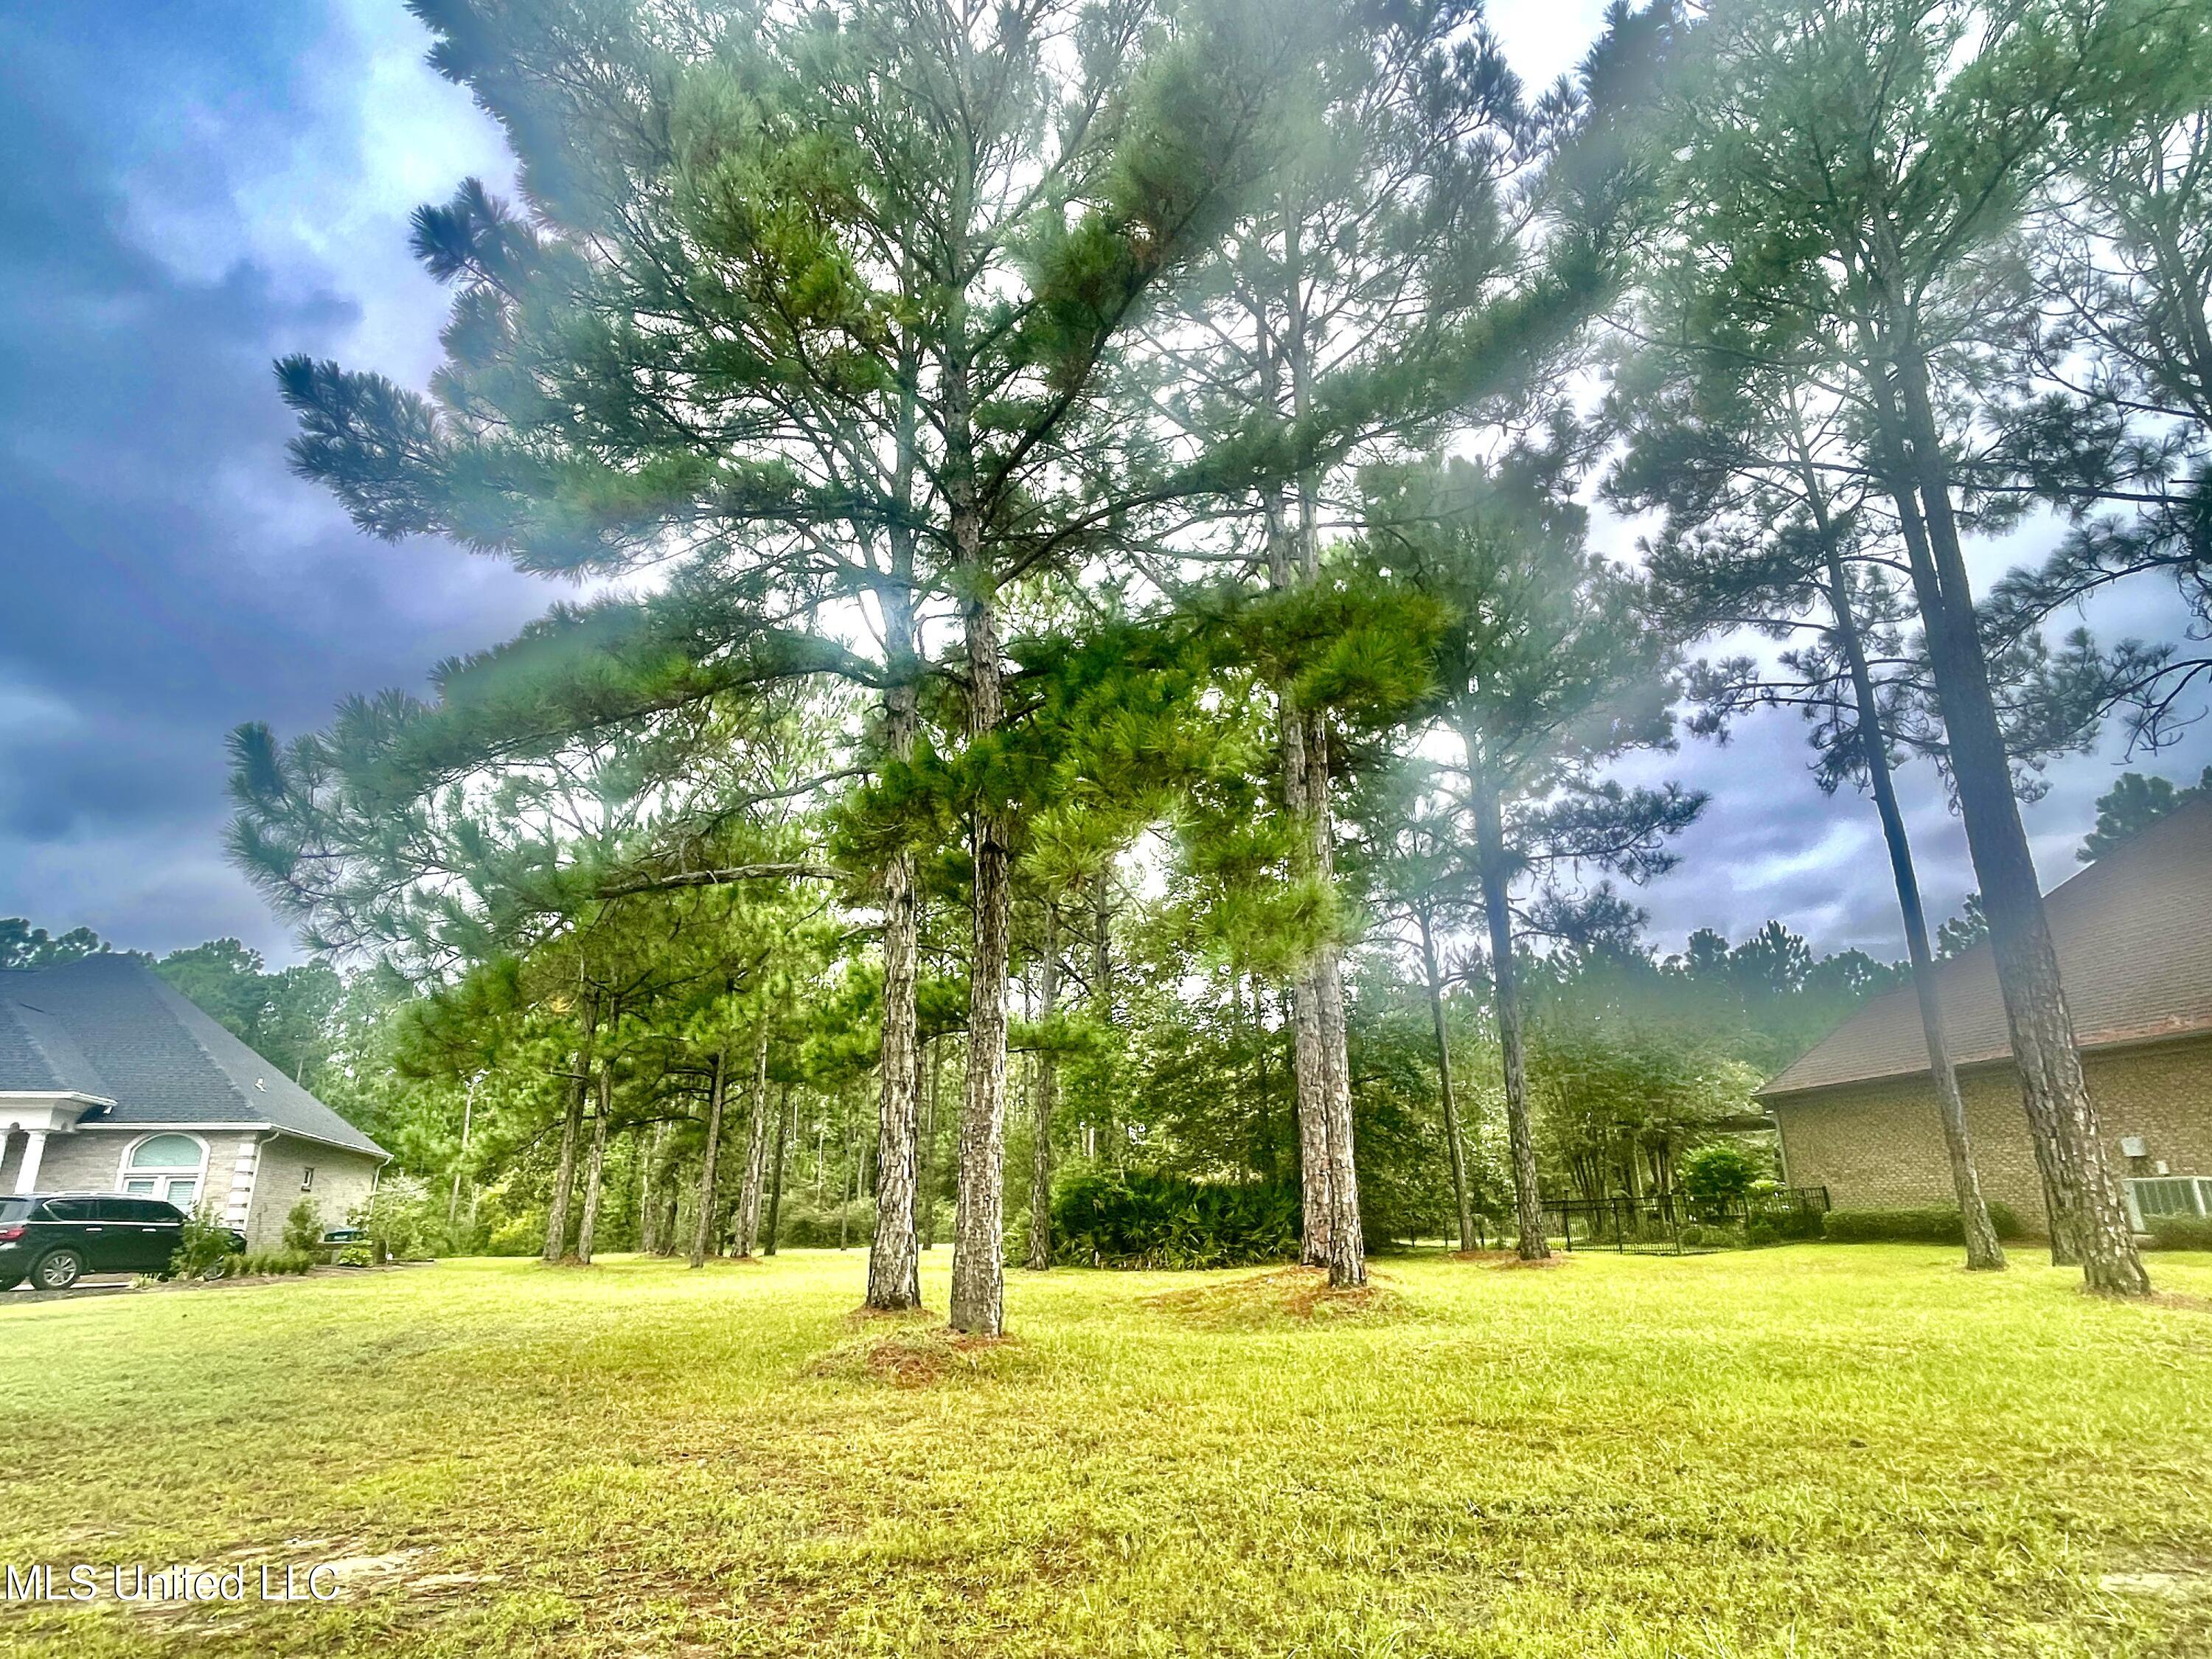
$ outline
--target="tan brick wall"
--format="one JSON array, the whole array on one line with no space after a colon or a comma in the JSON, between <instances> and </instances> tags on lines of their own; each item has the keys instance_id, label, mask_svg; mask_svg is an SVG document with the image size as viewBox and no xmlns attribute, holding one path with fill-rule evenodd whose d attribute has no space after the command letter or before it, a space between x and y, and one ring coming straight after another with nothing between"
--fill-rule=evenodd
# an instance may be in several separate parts
<instances>
[{"instance_id":1,"label":"tan brick wall","mask_svg":"<svg viewBox=\"0 0 2212 1659\"><path fill-rule=\"evenodd\" d=\"M48 1136L36 1185L42 1190L117 1191L118 1168L127 1148L145 1133L163 1132L155 1127L118 1126L87 1128ZM230 1197L240 1146L254 1139L252 1132L189 1130L208 1146L209 1157L202 1184L202 1200L212 1200L216 1215L222 1215Z\"/></svg>"},{"instance_id":2,"label":"tan brick wall","mask_svg":"<svg viewBox=\"0 0 2212 1659\"><path fill-rule=\"evenodd\" d=\"M1835 1208L1852 1208L1949 1204L1953 1194L1932 1083L1916 1078L1847 1086L1776 1102L1789 1180L1795 1185L1826 1186ZM2164 1159L2175 1174L2212 1175L2212 1040L2193 1039L2094 1052L2084 1057L2085 1073L2115 1170L2123 1174L2152 1174L2150 1161ZM1967 1068L1960 1079L1984 1196L2010 1205L2026 1229L2039 1236L2045 1227L2040 1179L2027 1133L2016 1072L2005 1064ZM2121 1139L2138 1134L2148 1143L2145 1164L2131 1168L2120 1152Z\"/></svg>"},{"instance_id":3,"label":"tan brick wall","mask_svg":"<svg viewBox=\"0 0 2212 1659\"><path fill-rule=\"evenodd\" d=\"M281 1135L263 1146L250 1215L246 1227L251 1248L276 1248L281 1244L284 1223L293 1207L303 1198L315 1201L325 1230L346 1225L352 1212L365 1202L374 1185L377 1164L364 1156ZM312 1190L302 1191L303 1170L315 1170Z\"/></svg>"}]
</instances>

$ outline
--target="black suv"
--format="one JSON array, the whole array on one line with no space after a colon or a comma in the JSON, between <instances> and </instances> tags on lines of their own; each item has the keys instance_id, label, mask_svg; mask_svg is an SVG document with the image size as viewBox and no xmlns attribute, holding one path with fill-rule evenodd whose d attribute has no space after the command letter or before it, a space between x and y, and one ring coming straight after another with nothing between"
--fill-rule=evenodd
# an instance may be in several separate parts
<instances>
[{"instance_id":1,"label":"black suv","mask_svg":"<svg viewBox=\"0 0 2212 1659\"><path fill-rule=\"evenodd\" d=\"M0 1291L12 1290L27 1277L36 1290L64 1290L87 1273L166 1273L180 1239L184 1214L174 1206L157 1200L101 1194L57 1194L0 1197ZM246 1240L234 1231L234 1247L243 1250Z\"/></svg>"}]
</instances>

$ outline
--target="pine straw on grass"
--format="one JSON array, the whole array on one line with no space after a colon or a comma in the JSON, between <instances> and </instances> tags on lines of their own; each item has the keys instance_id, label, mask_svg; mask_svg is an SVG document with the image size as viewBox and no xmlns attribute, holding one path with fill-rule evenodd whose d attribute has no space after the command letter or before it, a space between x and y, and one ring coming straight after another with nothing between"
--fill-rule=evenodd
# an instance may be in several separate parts
<instances>
[{"instance_id":1,"label":"pine straw on grass","mask_svg":"<svg viewBox=\"0 0 2212 1659\"><path fill-rule=\"evenodd\" d=\"M808 1367L809 1375L823 1379L875 1381L902 1388L921 1388L949 1379L957 1381L1005 1376L1016 1363L1017 1344L1011 1337L990 1337L959 1332L930 1322L933 1317L925 1310L885 1311L861 1309L848 1318L847 1325L859 1334L826 1351Z\"/></svg>"},{"instance_id":2,"label":"pine straw on grass","mask_svg":"<svg viewBox=\"0 0 2212 1659\"><path fill-rule=\"evenodd\" d=\"M1455 1252L1451 1259L1496 1269L1545 1269L1565 1266L1572 1259L1571 1255L1556 1251L1547 1257L1531 1261L1522 1260L1516 1251L1500 1249Z\"/></svg>"},{"instance_id":3,"label":"pine straw on grass","mask_svg":"<svg viewBox=\"0 0 2212 1659\"><path fill-rule=\"evenodd\" d=\"M1325 1269L1297 1266L1159 1294L1146 1298L1149 1306L1206 1329L1248 1330L1298 1324L1330 1325L1386 1322L1405 1316L1405 1304L1394 1291L1373 1281L1356 1288L1332 1289Z\"/></svg>"}]
</instances>

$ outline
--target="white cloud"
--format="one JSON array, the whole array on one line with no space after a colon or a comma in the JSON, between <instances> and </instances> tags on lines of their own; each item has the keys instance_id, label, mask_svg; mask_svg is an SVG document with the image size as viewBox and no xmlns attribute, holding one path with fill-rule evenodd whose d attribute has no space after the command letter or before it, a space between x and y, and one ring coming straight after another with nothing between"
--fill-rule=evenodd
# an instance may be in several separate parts
<instances>
[{"instance_id":1,"label":"white cloud","mask_svg":"<svg viewBox=\"0 0 2212 1659\"><path fill-rule=\"evenodd\" d=\"M436 331L444 309L435 286L407 252L408 216L424 201L444 199L464 176L482 176L496 189L510 188L514 167L497 125L423 61L431 38L417 21L388 0L343 0L333 8L319 38L293 62L283 98L248 100L228 93L177 87L138 162L122 176L126 227L135 240L185 280L214 284L242 263L265 273L275 296L296 301L334 297L356 313L350 325L329 339L302 343L417 384L437 361Z\"/></svg>"}]
</instances>

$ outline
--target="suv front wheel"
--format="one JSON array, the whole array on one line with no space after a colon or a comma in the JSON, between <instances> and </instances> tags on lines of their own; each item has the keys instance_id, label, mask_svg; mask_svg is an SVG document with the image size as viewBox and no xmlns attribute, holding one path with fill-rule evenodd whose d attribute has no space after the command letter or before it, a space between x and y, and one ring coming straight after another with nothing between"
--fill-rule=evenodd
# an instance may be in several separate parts
<instances>
[{"instance_id":1,"label":"suv front wheel","mask_svg":"<svg viewBox=\"0 0 2212 1659\"><path fill-rule=\"evenodd\" d=\"M64 1249L52 1251L42 1257L33 1267L31 1277L34 1286L39 1290L57 1291L70 1289L82 1274L84 1265L82 1256L75 1250Z\"/></svg>"}]
</instances>

